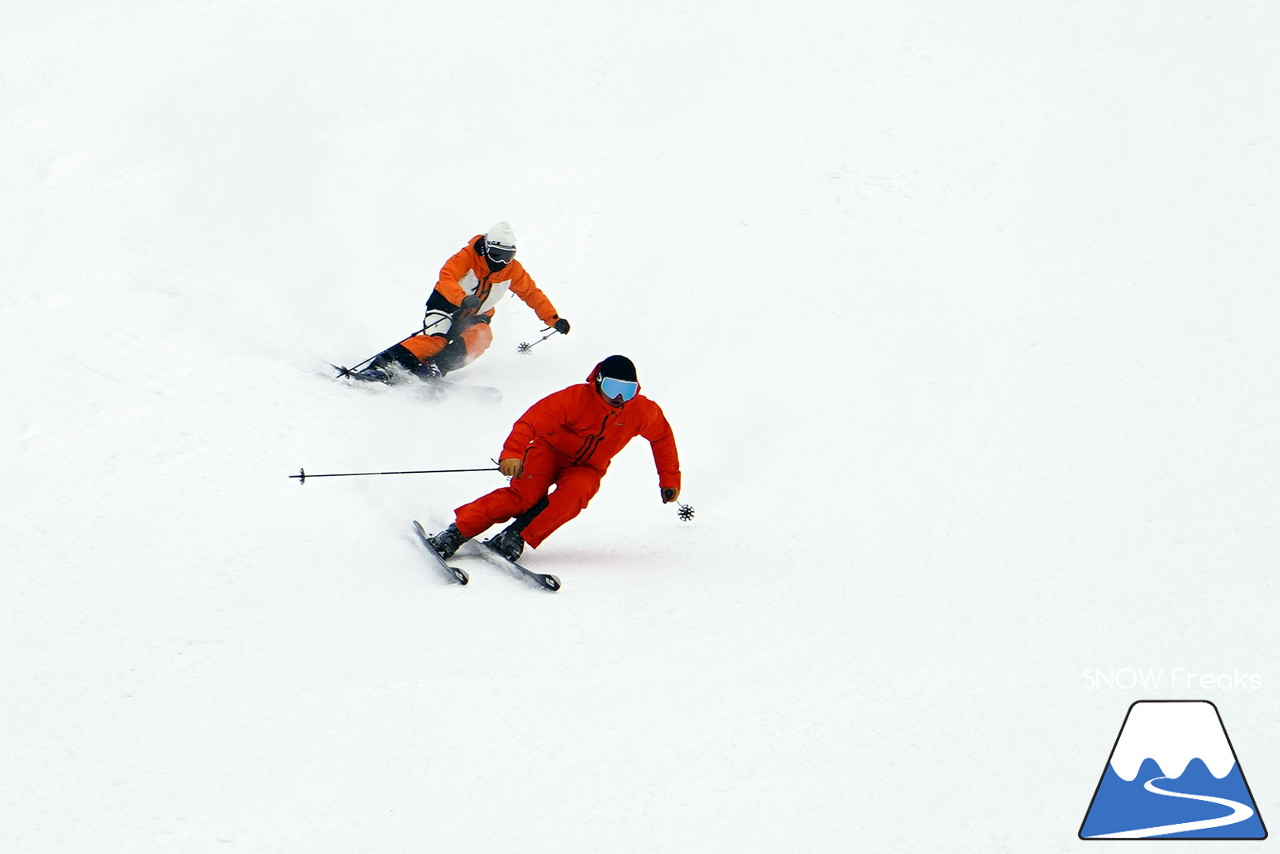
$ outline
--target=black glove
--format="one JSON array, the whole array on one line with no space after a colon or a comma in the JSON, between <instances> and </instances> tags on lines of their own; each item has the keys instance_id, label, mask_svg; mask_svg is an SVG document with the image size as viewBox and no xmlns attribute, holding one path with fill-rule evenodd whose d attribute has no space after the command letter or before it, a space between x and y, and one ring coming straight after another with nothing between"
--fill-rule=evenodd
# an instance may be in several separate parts
<instances>
[{"instance_id":1,"label":"black glove","mask_svg":"<svg viewBox=\"0 0 1280 854\"><path fill-rule=\"evenodd\" d=\"M465 297L461 302L459 309L464 310L474 311L478 310L481 304L480 298L473 294Z\"/></svg>"},{"instance_id":2,"label":"black glove","mask_svg":"<svg viewBox=\"0 0 1280 854\"><path fill-rule=\"evenodd\" d=\"M568 334L570 329L570 324L565 318L558 318L553 325L554 330L562 334Z\"/></svg>"},{"instance_id":3,"label":"black glove","mask_svg":"<svg viewBox=\"0 0 1280 854\"><path fill-rule=\"evenodd\" d=\"M668 487L666 488L661 488L661 495L663 503L670 503L677 500L680 492L680 488L674 488Z\"/></svg>"}]
</instances>

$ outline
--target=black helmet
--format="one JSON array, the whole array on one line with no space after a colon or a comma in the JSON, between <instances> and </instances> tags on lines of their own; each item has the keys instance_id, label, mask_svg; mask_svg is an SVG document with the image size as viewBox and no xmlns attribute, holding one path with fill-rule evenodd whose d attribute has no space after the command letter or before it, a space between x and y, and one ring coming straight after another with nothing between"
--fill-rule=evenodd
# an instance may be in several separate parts
<instances>
[{"instance_id":1,"label":"black helmet","mask_svg":"<svg viewBox=\"0 0 1280 854\"><path fill-rule=\"evenodd\" d=\"M597 367L593 383L604 398L615 405L619 406L635 397L638 392L638 380L635 366L629 358L619 355L613 355L602 361Z\"/></svg>"}]
</instances>

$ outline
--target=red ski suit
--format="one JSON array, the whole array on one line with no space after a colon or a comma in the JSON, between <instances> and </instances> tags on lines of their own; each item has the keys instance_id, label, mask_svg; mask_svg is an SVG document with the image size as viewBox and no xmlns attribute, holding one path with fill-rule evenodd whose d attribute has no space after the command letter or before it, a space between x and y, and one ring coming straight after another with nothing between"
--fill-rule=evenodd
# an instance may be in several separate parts
<instances>
[{"instance_id":1,"label":"red ski suit","mask_svg":"<svg viewBox=\"0 0 1280 854\"><path fill-rule=\"evenodd\" d=\"M616 408L603 399L590 379L542 398L517 420L504 445L499 459L522 458L524 471L509 484L457 509L455 523L462 536L472 538L496 523L521 516L523 540L536 548L546 537L581 512L596 493L613 457L637 435L650 441L661 488L679 488L681 480L677 450L672 431L659 405L640 394Z\"/></svg>"}]
</instances>

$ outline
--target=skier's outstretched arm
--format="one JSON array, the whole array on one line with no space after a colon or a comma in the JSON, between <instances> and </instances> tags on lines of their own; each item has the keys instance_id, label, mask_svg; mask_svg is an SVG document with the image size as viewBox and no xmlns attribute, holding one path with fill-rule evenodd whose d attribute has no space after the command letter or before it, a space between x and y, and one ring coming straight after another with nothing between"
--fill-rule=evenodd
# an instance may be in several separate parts
<instances>
[{"instance_id":1,"label":"skier's outstretched arm","mask_svg":"<svg viewBox=\"0 0 1280 854\"><path fill-rule=\"evenodd\" d=\"M568 418L563 400L564 390L553 394L535 403L516 421L503 445L499 458L499 467L504 475L518 477L523 467L523 459L529 447L538 436L546 434ZM509 461L516 461L520 464L503 466ZM508 469L514 470L514 474L509 473Z\"/></svg>"},{"instance_id":2,"label":"skier's outstretched arm","mask_svg":"<svg viewBox=\"0 0 1280 854\"><path fill-rule=\"evenodd\" d=\"M653 404L654 416L641 434L650 443L659 479L660 493L664 503L675 501L679 496L681 484L681 475L678 452L672 429L657 404Z\"/></svg>"},{"instance_id":3,"label":"skier's outstretched arm","mask_svg":"<svg viewBox=\"0 0 1280 854\"><path fill-rule=\"evenodd\" d=\"M509 289L530 307L544 324L555 329L563 334L567 334L569 330L569 325L568 321L559 316L554 306L546 295L539 289L523 267L519 267L509 284Z\"/></svg>"}]
</instances>

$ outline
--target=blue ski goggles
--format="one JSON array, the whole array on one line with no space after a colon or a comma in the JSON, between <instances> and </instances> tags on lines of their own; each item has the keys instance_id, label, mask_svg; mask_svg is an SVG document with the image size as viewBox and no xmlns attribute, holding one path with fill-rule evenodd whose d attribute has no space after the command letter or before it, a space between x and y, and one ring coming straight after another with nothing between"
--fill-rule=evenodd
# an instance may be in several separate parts
<instances>
[{"instance_id":1,"label":"blue ski goggles","mask_svg":"<svg viewBox=\"0 0 1280 854\"><path fill-rule=\"evenodd\" d=\"M638 391L638 383L634 381L619 380L607 377L602 377L600 383L600 388L603 394L610 400L620 399L624 402L628 401L635 397Z\"/></svg>"}]
</instances>

